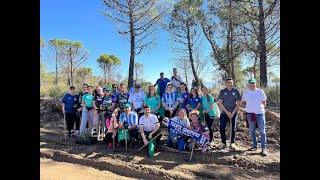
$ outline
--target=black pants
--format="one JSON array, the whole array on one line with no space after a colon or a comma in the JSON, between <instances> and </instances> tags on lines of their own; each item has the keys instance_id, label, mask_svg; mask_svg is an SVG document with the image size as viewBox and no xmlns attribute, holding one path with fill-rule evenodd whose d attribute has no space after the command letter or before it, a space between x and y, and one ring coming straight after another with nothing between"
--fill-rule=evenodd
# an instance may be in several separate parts
<instances>
[{"instance_id":1,"label":"black pants","mask_svg":"<svg viewBox=\"0 0 320 180\"><path fill-rule=\"evenodd\" d=\"M170 112L169 110L165 110L165 117L166 117L170 118ZM176 114L177 110L178 109L174 110L172 115L171 117L172 119Z\"/></svg>"},{"instance_id":2,"label":"black pants","mask_svg":"<svg viewBox=\"0 0 320 180\"><path fill-rule=\"evenodd\" d=\"M67 111L65 115L66 115L67 130L70 132L73 128L74 126L74 122L76 122L76 130L79 130L80 124L80 120L76 114L77 113L67 113Z\"/></svg>"},{"instance_id":3,"label":"black pants","mask_svg":"<svg viewBox=\"0 0 320 180\"><path fill-rule=\"evenodd\" d=\"M208 127L210 131L210 135L209 133L210 137L210 142L214 140L213 131L213 125L215 118L214 120L214 116L209 116L206 112L205 114L205 120Z\"/></svg>"},{"instance_id":4,"label":"black pants","mask_svg":"<svg viewBox=\"0 0 320 180\"><path fill-rule=\"evenodd\" d=\"M137 129L131 129L130 131L129 129L130 140L133 138L137 140L138 140L138 134L139 134Z\"/></svg>"},{"instance_id":5,"label":"black pants","mask_svg":"<svg viewBox=\"0 0 320 180\"><path fill-rule=\"evenodd\" d=\"M155 139L156 145L157 146L159 146L160 140L160 139L162 135L160 135ZM145 136L149 142L148 135L149 137L149 135L152 131L149 132L145 131L144 132ZM158 131L155 131L157 132L152 135L153 138L159 134L160 132L161 134L160 128Z\"/></svg>"},{"instance_id":6,"label":"black pants","mask_svg":"<svg viewBox=\"0 0 320 180\"><path fill-rule=\"evenodd\" d=\"M104 142L107 143L111 143L109 142L113 143L113 141L112 137L113 133L111 132L108 133L107 132L104 138ZM118 141L118 133L116 133L115 139L115 143L119 142Z\"/></svg>"}]
</instances>

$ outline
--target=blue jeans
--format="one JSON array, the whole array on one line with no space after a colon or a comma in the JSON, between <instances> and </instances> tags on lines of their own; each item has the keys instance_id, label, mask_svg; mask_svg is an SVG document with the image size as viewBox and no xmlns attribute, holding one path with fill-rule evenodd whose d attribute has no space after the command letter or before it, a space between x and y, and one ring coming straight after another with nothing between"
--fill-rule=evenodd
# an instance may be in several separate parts
<instances>
[{"instance_id":1,"label":"blue jeans","mask_svg":"<svg viewBox=\"0 0 320 180\"><path fill-rule=\"evenodd\" d=\"M226 123L230 123L230 121L229 117L225 114L221 113L220 118L220 133L222 141L220 141L224 144L226 144L226 135L225 133ZM237 113L233 116L232 121L232 128L231 143L235 143L235 137L237 126Z\"/></svg>"},{"instance_id":2,"label":"blue jeans","mask_svg":"<svg viewBox=\"0 0 320 180\"><path fill-rule=\"evenodd\" d=\"M265 124L265 115L264 113L262 114L256 114L256 119L261 138L261 148L264 149L266 148L266 141ZM253 142L253 146L256 147L257 147L258 142L257 144L256 133L256 122L252 122L251 119L251 115L249 114L247 114L247 118L249 126L251 137Z\"/></svg>"},{"instance_id":3,"label":"blue jeans","mask_svg":"<svg viewBox=\"0 0 320 180\"><path fill-rule=\"evenodd\" d=\"M80 134L82 134L84 132L87 122L89 122L89 132L91 133L93 127L93 123L94 109L91 109L89 112L88 110L84 108L82 111L82 118L80 126Z\"/></svg>"}]
</instances>

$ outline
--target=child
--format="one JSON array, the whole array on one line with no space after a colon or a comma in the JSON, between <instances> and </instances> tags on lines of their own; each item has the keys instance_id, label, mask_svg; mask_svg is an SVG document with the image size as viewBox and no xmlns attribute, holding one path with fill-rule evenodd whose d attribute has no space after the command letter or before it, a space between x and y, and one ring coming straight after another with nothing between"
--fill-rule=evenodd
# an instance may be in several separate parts
<instances>
[{"instance_id":1,"label":"child","mask_svg":"<svg viewBox=\"0 0 320 180\"><path fill-rule=\"evenodd\" d=\"M209 131L208 127L207 127L203 124L199 122L199 112L198 110L194 110L189 113L189 117L190 117L192 121L191 125L191 129L196 130L198 132L202 133L209 142L210 137L209 135L210 131ZM204 145L201 150L202 153L205 153L206 152L208 148L207 145ZM194 143L193 141L192 143Z\"/></svg>"},{"instance_id":2,"label":"child","mask_svg":"<svg viewBox=\"0 0 320 180\"><path fill-rule=\"evenodd\" d=\"M119 125L119 110L118 108L114 110L111 116L106 121L106 127L108 131L107 132L104 141L109 144L106 146L109 148L112 148L113 144L113 138L115 138L115 142L116 142L118 138L117 129Z\"/></svg>"}]
</instances>

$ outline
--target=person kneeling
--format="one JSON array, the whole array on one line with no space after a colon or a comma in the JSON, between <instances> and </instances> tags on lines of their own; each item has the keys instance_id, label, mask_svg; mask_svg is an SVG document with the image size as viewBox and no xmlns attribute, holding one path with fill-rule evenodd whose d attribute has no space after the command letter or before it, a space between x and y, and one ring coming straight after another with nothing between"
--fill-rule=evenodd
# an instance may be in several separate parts
<instances>
[{"instance_id":1,"label":"person kneeling","mask_svg":"<svg viewBox=\"0 0 320 180\"><path fill-rule=\"evenodd\" d=\"M138 140L138 116L136 112L131 111L131 107L130 104L126 104L124 108L124 110L125 112L120 115L120 119L119 124L120 129L128 129L130 137L130 143L131 145L133 140L136 141Z\"/></svg>"},{"instance_id":2,"label":"person kneeling","mask_svg":"<svg viewBox=\"0 0 320 180\"><path fill-rule=\"evenodd\" d=\"M112 114L106 121L106 126L107 130L108 130L104 139L104 142L107 143L107 147L110 148L112 148L113 144L113 138L115 139L114 143L116 143L118 138L117 130L119 125L119 109L115 109Z\"/></svg>"},{"instance_id":3,"label":"person kneeling","mask_svg":"<svg viewBox=\"0 0 320 180\"><path fill-rule=\"evenodd\" d=\"M191 125L191 129L196 130L198 132L203 134L208 141L209 143L210 138L209 134L210 132L208 127L207 127L203 124L199 122L199 111L197 110L193 110L189 113L189 117L190 117L192 121ZM208 149L207 145L204 145L201 150L201 152L205 153L207 150ZM192 147L194 142L195 144L195 142L194 140L191 144Z\"/></svg>"},{"instance_id":4,"label":"person kneeling","mask_svg":"<svg viewBox=\"0 0 320 180\"><path fill-rule=\"evenodd\" d=\"M149 140L156 136L160 133L160 125L158 119L156 115L150 113L151 111L150 107L149 105L145 105L144 108L144 115L140 117L139 122L139 129L144 145L147 145ZM155 151L157 151L159 146L160 139L162 135L160 135L156 138L155 143L156 141L155 147Z\"/></svg>"},{"instance_id":5,"label":"person kneeling","mask_svg":"<svg viewBox=\"0 0 320 180\"><path fill-rule=\"evenodd\" d=\"M170 147L177 148L181 151L184 151L186 147L186 142L190 138L170 128L167 141L167 145ZM183 108L182 108L177 111L177 116L173 117L171 120L185 127L190 128L190 123L188 117L187 119L186 110Z\"/></svg>"}]
</instances>

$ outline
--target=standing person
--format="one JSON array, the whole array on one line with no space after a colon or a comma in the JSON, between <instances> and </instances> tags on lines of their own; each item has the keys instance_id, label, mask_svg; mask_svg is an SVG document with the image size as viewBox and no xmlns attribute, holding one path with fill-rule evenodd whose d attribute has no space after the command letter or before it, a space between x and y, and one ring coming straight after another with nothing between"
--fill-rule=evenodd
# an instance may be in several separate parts
<instances>
[{"instance_id":1,"label":"standing person","mask_svg":"<svg viewBox=\"0 0 320 180\"><path fill-rule=\"evenodd\" d=\"M188 98L186 107L189 113L194 110L199 110L199 109L201 105L201 99L196 88L192 87L190 91L189 97Z\"/></svg>"},{"instance_id":2,"label":"standing person","mask_svg":"<svg viewBox=\"0 0 320 180\"><path fill-rule=\"evenodd\" d=\"M174 88L174 90L180 90L180 87L182 80L181 76L177 74L177 69L175 68L173 68L173 75L170 79L170 81L172 84Z\"/></svg>"},{"instance_id":3,"label":"standing person","mask_svg":"<svg viewBox=\"0 0 320 180\"><path fill-rule=\"evenodd\" d=\"M149 140L161 133L160 129L160 125L157 117L153 114L151 114L150 106L146 105L144 107L145 110L144 115L139 118L139 128L140 132L143 142L145 145L148 144L148 138ZM155 142L156 142L155 147L156 151L155 149L156 152L158 148L160 143L160 139L162 135L160 135L156 138Z\"/></svg>"},{"instance_id":4,"label":"standing person","mask_svg":"<svg viewBox=\"0 0 320 180\"><path fill-rule=\"evenodd\" d=\"M205 124L200 123L199 120L199 111L197 110L193 110L189 113L189 117L190 117L192 121L191 125L191 129L195 130L205 136L205 137L209 142L210 138L209 133L210 133L209 128L205 126ZM202 153L204 153L206 152L208 148L207 145L204 145L201 150ZM191 142L191 146L193 145Z\"/></svg>"},{"instance_id":5,"label":"standing person","mask_svg":"<svg viewBox=\"0 0 320 180\"><path fill-rule=\"evenodd\" d=\"M168 84L167 87L167 93L163 94L162 100L162 104L165 109L165 117L171 117L175 115L178 107L179 106L179 102L177 100L177 95L174 91L173 93L173 88L172 84Z\"/></svg>"},{"instance_id":6,"label":"standing person","mask_svg":"<svg viewBox=\"0 0 320 180\"><path fill-rule=\"evenodd\" d=\"M160 74L160 78L158 79L154 85L154 87L157 85L159 85L160 91L160 98L162 98L162 95L165 93L166 89L167 83L171 81L169 79L164 77L164 73L162 71Z\"/></svg>"},{"instance_id":7,"label":"standing person","mask_svg":"<svg viewBox=\"0 0 320 180\"><path fill-rule=\"evenodd\" d=\"M103 92L103 84L104 84L102 80L99 80L98 83L98 87L96 88L100 89L100 92Z\"/></svg>"},{"instance_id":8,"label":"standing person","mask_svg":"<svg viewBox=\"0 0 320 180\"><path fill-rule=\"evenodd\" d=\"M83 109L81 105L82 103L82 99L83 95L87 93L87 90L88 84L84 83L82 86L82 90L79 94L79 99L78 103L80 107L77 109L79 112L79 125L82 120L82 109Z\"/></svg>"},{"instance_id":9,"label":"standing person","mask_svg":"<svg viewBox=\"0 0 320 180\"><path fill-rule=\"evenodd\" d=\"M102 112L104 117L103 118L104 123L106 120L107 119L111 116L112 112L112 111L115 107L115 103L113 97L112 99L111 91L110 93L111 89L108 87L106 87L102 90L104 91L104 95L102 99L102 105L101 103L100 108ZM105 133L104 130L103 132Z\"/></svg>"},{"instance_id":10,"label":"standing person","mask_svg":"<svg viewBox=\"0 0 320 180\"><path fill-rule=\"evenodd\" d=\"M133 93L135 91L135 87L138 83L137 80L134 80L134 84L129 90L129 94ZM140 88L140 92L143 92L143 90L144 89Z\"/></svg>"},{"instance_id":11,"label":"standing person","mask_svg":"<svg viewBox=\"0 0 320 180\"><path fill-rule=\"evenodd\" d=\"M119 127L122 129L128 129L130 137L130 141L132 145L132 138L135 138L133 139L138 140L138 117L136 113L132 111L131 112L131 107L129 103L126 103L124 107L124 113L120 114L120 118Z\"/></svg>"},{"instance_id":12,"label":"standing person","mask_svg":"<svg viewBox=\"0 0 320 180\"><path fill-rule=\"evenodd\" d=\"M141 89L139 84L135 84L135 91L129 95L129 97L128 101L131 105L131 109L137 113L138 115L139 120L140 118L144 113L144 109L143 107L144 95L145 97L143 90L142 92L140 91Z\"/></svg>"},{"instance_id":13,"label":"standing person","mask_svg":"<svg viewBox=\"0 0 320 180\"><path fill-rule=\"evenodd\" d=\"M117 87L117 85L116 84L112 84L112 88L111 95L113 96L118 92Z\"/></svg>"},{"instance_id":14,"label":"standing person","mask_svg":"<svg viewBox=\"0 0 320 180\"><path fill-rule=\"evenodd\" d=\"M180 85L180 87L178 91L174 91L176 92L178 96L179 108L183 108L186 109L187 102L189 94L188 90L187 92L186 84L183 82L181 82Z\"/></svg>"},{"instance_id":15,"label":"standing person","mask_svg":"<svg viewBox=\"0 0 320 180\"><path fill-rule=\"evenodd\" d=\"M170 130L169 128L169 132L167 140L167 144L169 147L178 148L182 151L183 150L185 150L186 136L185 136L182 134L177 132L171 128ZM177 112L177 116L173 117L171 120L185 127L190 128L190 123L188 118L187 117L186 110L182 108L180 108ZM178 143L180 142L183 141L184 147L178 147Z\"/></svg>"},{"instance_id":16,"label":"standing person","mask_svg":"<svg viewBox=\"0 0 320 180\"><path fill-rule=\"evenodd\" d=\"M118 139L118 135L117 131L119 124L119 110L118 108L114 110L111 116L107 118L106 123L107 132L105 138L104 137L104 142L107 143L107 147L110 148L112 148L113 144L113 138L115 138L115 143L117 143Z\"/></svg>"},{"instance_id":17,"label":"standing person","mask_svg":"<svg viewBox=\"0 0 320 180\"><path fill-rule=\"evenodd\" d=\"M72 85L69 89L69 93L64 95L64 96L61 101L62 103L63 114L64 113L65 113L67 126L68 135L70 138L71 134L71 130L73 129L74 123L75 122L77 118L76 114L76 110L78 106L78 100L79 96L77 95L75 95L75 87L73 86ZM79 123L80 122L76 123L76 131L79 131Z\"/></svg>"},{"instance_id":18,"label":"standing person","mask_svg":"<svg viewBox=\"0 0 320 180\"><path fill-rule=\"evenodd\" d=\"M94 98L93 93L93 88L92 86L88 86L88 92L82 96L82 102L81 106L83 107L82 118L81 124L80 127L80 135L83 133L86 126L87 122L89 122L89 132L91 132L93 127L93 114L94 116L93 101Z\"/></svg>"},{"instance_id":19,"label":"standing person","mask_svg":"<svg viewBox=\"0 0 320 180\"><path fill-rule=\"evenodd\" d=\"M145 95L144 99L144 103L145 107L147 105L149 106L151 110L151 114L153 114L157 116L158 117L159 117L160 101L161 103L160 98L161 97L156 94L154 86L150 86L148 92L148 93L149 94ZM160 116L159 121L161 124L162 119Z\"/></svg>"},{"instance_id":20,"label":"standing person","mask_svg":"<svg viewBox=\"0 0 320 180\"><path fill-rule=\"evenodd\" d=\"M214 146L213 126L214 124L215 117L215 113L213 109L214 101L214 100L213 96L208 93L208 91L207 87L203 86L201 89L203 94L202 99L203 110L202 112L205 118L206 123L210 131L210 141L209 146Z\"/></svg>"},{"instance_id":21,"label":"standing person","mask_svg":"<svg viewBox=\"0 0 320 180\"><path fill-rule=\"evenodd\" d=\"M265 122L266 122L265 118L265 114L266 102L267 98L264 91L263 90L256 87L256 80L252 78L248 80L249 85L249 89L248 89L244 91L242 96L242 100L245 106L246 118L248 122L251 136L253 143L252 147L248 150L255 151L257 150L256 127L256 123L257 123L260 134L261 140L261 146L262 150L261 153L264 157L265 156L267 155L266 146L267 142L266 141Z\"/></svg>"},{"instance_id":22,"label":"standing person","mask_svg":"<svg viewBox=\"0 0 320 180\"><path fill-rule=\"evenodd\" d=\"M126 91L125 93L125 86L122 82L122 84L120 84L120 90L119 92L115 94L114 98L114 102L115 101L118 108L120 108L121 112L120 110L121 113L124 112L124 108L127 102L128 102L129 95Z\"/></svg>"},{"instance_id":23,"label":"standing person","mask_svg":"<svg viewBox=\"0 0 320 180\"><path fill-rule=\"evenodd\" d=\"M241 96L238 90L234 88L233 87L233 79L229 78L225 81L226 88L221 90L220 91L218 98L219 102L219 107L220 107L222 111L220 115L220 127L221 143L217 147L221 149L226 147L226 136L225 132L226 124L230 123L230 119L232 120L231 125L232 123L232 127L229 127L232 129L231 142L231 149L236 150L235 140L237 124L237 113L241 104Z\"/></svg>"},{"instance_id":24,"label":"standing person","mask_svg":"<svg viewBox=\"0 0 320 180\"><path fill-rule=\"evenodd\" d=\"M102 89L101 91L98 85L96 88L96 95L95 93L93 101L94 113L94 129L97 134L98 138L99 139L100 139L100 135L103 133L104 127L104 121L105 120L101 119L101 114L100 104L101 106L104 93L103 95ZM102 125L100 126L100 121ZM99 131L102 130L102 132ZM101 127L101 129L99 128Z\"/></svg>"}]
</instances>

